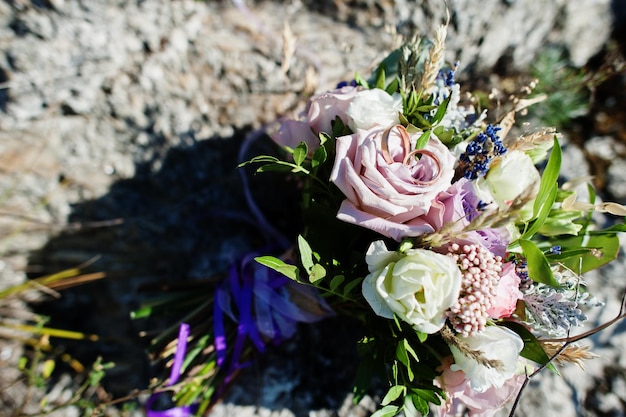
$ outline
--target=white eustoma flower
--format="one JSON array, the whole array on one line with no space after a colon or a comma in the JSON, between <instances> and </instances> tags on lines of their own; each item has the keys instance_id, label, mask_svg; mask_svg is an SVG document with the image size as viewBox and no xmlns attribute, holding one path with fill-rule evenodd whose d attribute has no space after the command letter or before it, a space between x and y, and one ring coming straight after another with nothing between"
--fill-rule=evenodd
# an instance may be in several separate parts
<instances>
[{"instance_id":1,"label":"white eustoma flower","mask_svg":"<svg viewBox=\"0 0 626 417\"><path fill-rule=\"evenodd\" d=\"M439 331L443 326L446 320L445 312L457 301L461 287L462 276L457 264L451 257L428 250L418 249L407 250L405 254L387 250L383 240L371 243L366 255L366 260L370 273L364 280L362 289L364 297L377 315L392 319L394 314L417 330L429 334Z\"/></svg>"},{"instance_id":2,"label":"white eustoma flower","mask_svg":"<svg viewBox=\"0 0 626 417\"><path fill-rule=\"evenodd\" d=\"M368 130L377 127L388 127L399 123L399 115L403 110L401 97L397 92L390 96L385 90L375 88L373 89L359 91L354 97L350 103L346 111L349 126L355 133L357 129Z\"/></svg>"},{"instance_id":3,"label":"white eustoma flower","mask_svg":"<svg viewBox=\"0 0 626 417\"><path fill-rule=\"evenodd\" d=\"M478 178L474 183L476 194L484 203L496 203L500 209L505 209L511 205L514 200L527 190L530 191L529 198L535 197L538 191L541 179L540 175L531 158L525 152L514 150L504 154L499 161L491 166L486 176ZM521 214L522 218L526 219L532 216L532 204L527 204L522 210Z\"/></svg>"},{"instance_id":4,"label":"white eustoma flower","mask_svg":"<svg viewBox=\"0 0 626 417\"><path fill-rule=\"evenodd\" d=\"M522 339L514 332L507 328L500 326L488 326L482 331L468 337L456 336L470 349L481 352L481 356L485 359L499 361L498 366L489 366L463 354L460 349L453 345L449 345L455 362L450 367L451 371L463 371L470 382L471 388L479 392L483 392L492 387L500 388L506 381L515 375L518 365L519 355L524 345Z\"/></svg>"}]
</instances>

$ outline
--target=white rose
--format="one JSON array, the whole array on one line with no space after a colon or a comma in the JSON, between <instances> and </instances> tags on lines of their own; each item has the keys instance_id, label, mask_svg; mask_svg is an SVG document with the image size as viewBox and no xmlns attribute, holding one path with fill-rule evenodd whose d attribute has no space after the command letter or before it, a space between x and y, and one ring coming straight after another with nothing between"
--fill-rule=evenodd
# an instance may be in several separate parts
<instances>
[{"instance_id":1,"label":"white rose","mask_svg":"<svg viewBox=\"0 0 626 417\"><path fill-rule=\"evenodd\" d=\"M427 250L417 249L406 250L406 254L388 251L383 241L376 241L371 244L366 255L366 259L370 273L364 280L362 289L364 297L377 315L392 319L394 314L411 325L417 330L429 334L439 331L446 321L445 311L454 305L458 298L462 279L461 273L455 261L450 257Z\"/></svg>"},{"instance_id":2,"label":"white rose","mask_svg":"<svg viewBox=\"0 0 626 417\"><path fill-rule=\"evenodd\" d=\"M478 197L485 203L496 203L500 209L505 209L528 188L531 192L530 197L535 197L539 189L541 177L532 160L527 154L521 151L515 150L505 153L498 163L491 166L486 176L477 179L474 183L475 190ZM527 219L532 216L532 204L527 204L521 211L522 218Z\"/></svg>"},{"instance_id":3,"label":"white rose","mask_svg":"<svg viewBox=\"0 0 626 417\"><path fill-rule=\"evenodd\" d=\"M403 112L402 103L402 99L400 95L396 93L392 96L383 90L374 88L376 89L363 90L359 91L354 97L350 103L346 111L349 126L355 133L357 129L368 130L376 126L384 127L391 126L399 123L399 113Z\"/></svg>"},{"instance_id":4,"label":"white rose","mask_svg":"<svg viewBox=\"0 0 626 417\"><path fill-rule=\"evenodd\" d=\"M499 326L487 326L484 330L467 337L457 336L468 348L481 352L481 356L486 359L500 361L499 366L491 367L479 362L475 359L464 355L455 345L449 345L455 362L450 367L451 371L463 371L470 382L471 388L479 392L483 392L492 387L500 388L509 379L515 375L520 353L524 345L522 339L514 332L507 328Z\"/></svg>"}]
</instances>

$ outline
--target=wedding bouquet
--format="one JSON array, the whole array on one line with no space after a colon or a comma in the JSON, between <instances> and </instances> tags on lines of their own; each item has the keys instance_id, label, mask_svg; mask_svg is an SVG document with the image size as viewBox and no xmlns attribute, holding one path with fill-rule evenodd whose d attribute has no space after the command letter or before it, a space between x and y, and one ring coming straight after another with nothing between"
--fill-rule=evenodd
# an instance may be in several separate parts
<instances>
[{"instance_id":1,"label":"wedding bouquet","mask_svg":"<svg viewBox=\"0 0 626 417\"><path fill-rule=\"evenodd\" d=\"M227 278L217 285L208 310L213 312L213 339L200 347L211 354L199 383L209 384L203 398L219 395L221 384L229 384L250 349L262 351L267 343L277 343L293 335L297 322L312 322L334 314L363 323L363 336L357 346L362 359L355 377L355 402L365 394L373 378L382 377L389 387L375 416L456 415L467 409L472 416L489 416L515 399L532 374L546 368L556 372L555 360L577 363L592 356L571 332L586 321L584 309L598 304L586 290L582 275L615 259L619 250L617 233L626 230L623 223L601 230L594 222L594 211L626 216L626 208L614 203L599 203L587 180L563 182L560 177L561 153L558 134L551 127L513 134L516 114L537 100L517 98L502 116L493 120L455 80L456 65L444 65L445 26L440 27L433 40L413 39L391 53L367 79L359 76L333 90L312 96L298 118L282 120L271 138L281 147L280 155L259 155L242 164L295 179L301 200L301 227L294 242L278 243L272 251L254 253L232 266Z\"/></svg>"}]
</instances>

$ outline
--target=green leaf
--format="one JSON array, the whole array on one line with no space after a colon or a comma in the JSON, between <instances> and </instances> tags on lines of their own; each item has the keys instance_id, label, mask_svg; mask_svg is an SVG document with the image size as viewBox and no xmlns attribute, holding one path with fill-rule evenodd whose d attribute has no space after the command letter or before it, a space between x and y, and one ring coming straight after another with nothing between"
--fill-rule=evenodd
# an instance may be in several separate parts
<instances>
[{"instance_id":1,"label":"green leaf","mask_svg":"<svg viewBox=\"0 0 626 417\"><path fill-rule=\"evenodd\" d=\"M384 66L377 71L376 75L376 79L374 87L380 89L384 90L385 88L385 71Z\"/></svg>"},{"instance_id":2,"label":"green leaf","mask_svg":"<svg viewBox=\"0 0 626 417\"><path fill-rule=\"evenodd\" d=\"M394 314L393 317L394 322L398 331L402 332L402 326L400 320L400 319L397 314Z\"/></svg>"},{"instance_id":3,"label":"green leaf","mask_svg":"<svg viewBox=\"0 0 626 417\"><path fill-rule=\"evenodd\" d=\"M431 135L431 131L429 130L425 130L421 135L416 142L415 149L417 150L425 148L429 140Z\"/></svg>"},{"instance_id":4,"label":"green leaf","mask_svg":"<svg viewBox=\"0 0 626 417\"><path fill-rule=\"evenodd\" d=\"M424 416L429 414L429 407L428 403L425 399L420 396L415 394L410 394L410 398L413 404L417 410L420 414L420 415Z\"/></svg>"},{"instance_id":5,"label":"green leaf","mask_svg":"<svg viewBox=\"0 0 626 417\"><path fill-rule=\"evenodd\" d=\"M187 369L189 365L209 344L209 335L205 335L199 339L187 353L184 360L182 368L182 373ZM213 364L215 366L216 361L209 361L209 364Z\"/></svg>"},{"instance_id":6,"label":"green leaf","mask_svg":"<svg viewBox=\"0 0 626 417\"><path fill-rule=\"evenodd\" d=\"M398 379L398 372L399 374L398 367L398 361L393 361L392 368L392 380L397 381Z\"/></svg>"},{"instance_id":7,"label":"green leaf","mask_svg":"<svg viewBox=\"0 0 626 417\"><path fill-rule=\"evenodd\" d=\"M542 207L546 204L550 197L552 192L552 188L556 186L560 170L562 159L562 152L556 135L553 140L554 144L547 164L542 174L539 191L533 207L533 217L536 218Z\"/></svg>"},{"instance_id":8,"label":"green leaf","mask_svg":"<svg viewBox=\"0 0 626 417\"><path fill-rule=\"evenodd\" d=\"M300 258L302 265L309 274L310 274L314 264L313 255L312 249L308 243L302 235L298 235L297 242L298 240L298 245L300 254Z\"/></svg>"},{"instance_id":9,"label":"green leaf","mask_svg":"<svg viewBox=\"0 0 626 417\"><path fill-rule=\"evenodd\" d=\"M413 116L418 123L417 126L426 129L432 128L432 124L428 121L421 115L418 113L412 113L411 116Z\"/></svg>"},{"instance_id":10,"label":"green leaf","mask_svg":"<svg viewBox=\"0 0 626 417\"><path fill-rule=\"evenodd\" d=\"M407 339L403 339L403 341L404 347L407 353L414 358L416 362L420 362L420 360L414 349L412 347Z\"/></svg>"},{"instance_id":11,"label":"green leaf","mask_svg":"<svg viewBox=\"0 0 626 417\"><path fill-rule=\"evenodd\" d=\"M326 276L326 271L325 269L322 265L318 264L314 264L309 274L309 279L311 283L314 283L322 279Z\"/></svg>"},{"instance_id":12,"label":"green leaf","mask_svg":"<svg viewBox=\"0 0 626 417\"><path fill-rule=\"evenodd\" d=\"M411 391L421 398L430 403L437 404L435 405L440 405L441 403L441 398L437 395L435 391L428 389L415 388L411 388Z\"/></svg>"},{"instance_id":13,"label":"green leaf","mask_svg":"<svg viewBox=\"0 0 626 417\"><path fill-rule=\"evenodd\" d=\"M586 254L582 254L578 257L571 257L561 262L576 273L583 274L597 268L610 262L616 258L618 254L620 245L618 237L614 234L588 234L561 240L559 242L564 249L579 249L584 248L591 249Z\"/></svg>"},{"instance_id":14,"label":"green leaf","mask_svg":"<svg viewBox=\"0 0 626 417\"><path fill-rule=\"evenodd\" d=\"M344 123L342 119L337 115L334 120L331 122L332 132L333 137L338 137L346 135L352 133L351 129L346 125ZM331 139L329 135L325 135L325 139L321 143L324 147L326 143ZM320 133L321 138L323 133Z\"/></svg>"},{"instance_id":15,"label":"green leaf","mask_svg":"<svg viewBox=\"0 0 626 417\"><path fill-rule=\"evenodd\" d=\"M346 277L342 275L338 275L334 277L333 277L329 285L331 291L336 291L337 288L344 282L345 278Z\"/></svg>"},{"instance_id":16,"label":"green leaf","mask_svg":"<svg viewBox=\"0 0 626 417\"><path fill-rule=\"evenodd\" d=\"M519 243L524 253L525 259L526 257L529 277L533 280L554 287L559 287L559 284L554 277L547 258L534 242L522 238Z\"/></svg>"},{"instance_id":17,"label":"green leaf","mask_svg":"<svg viewBox=\"0 0 626 417\"><path fill-rule=\"evenodd\" d=\"M394 93L398 92L399 88L399 80L396 78L394 78L392 82L385 88L385 90L389 95L393 95Z\"/></svg>"},{"instance_id":18,"label":"green leaf","mask_svg":"<svg viewBox=\"0 0 626 417\"><path fill-rule=\"evenodd\" d=\"M281 173L292 172L294 168L294 164L284 163L271 163L261 166L257 168L256 173L271 172L277 172Z\"/></svg>"},{"instance_id":19,"label":"green leaf","mask_svg":"<svg viewBox=\"0 0 626 417\"><path fill-rule=\"evenodd\" d=\"M451 99L452 95L449 95L444 101L444 102L440 104L433 118L433 119L432 123L435 124L439 123L443 118L445 115L448 106Z\"/></svg>"},{"instance_id":20,"label":"green leaf","mask_svg":"<svg viewBox=\"0 0 626 417\"><path fill-rule=\"evenodd\" d=\"M389 404L399 398L402 394L406 392L406 387L401 385L395 385L391 387L390 388L383 399L381 403L381 405L385 406Z\"/></svg>"},{"instance_id":21,"label":"green leaf","mask_svg":"<svg viewBox=\"0 0 626 417\"><path fill-rule=\"evenodd\" d=\"M401 114L400 112L399 117L400 124L405 125L409 125L410 123L406 116L402 113Z\"/></svg>"},{"instance_id":22,"label":"green leaf","mask_svg":"<svg viewBox=\"0 0 626 417\"><path fill-rule=\"evenodd\" d=\"M313 155L312 159L311 164L314 169L325 162L327 158L327 151L325 147L321 146L316 149L316 150Z\"/></svg>"},{"instance_id":23,"label":"green leaf","mask_svg":"<svg viewBox=\"0 0 626 417\"><path fill-rule=\"evenodd\" d=\"M595 234L614 234L622 232L626 232L626 224L617 224L603 230L591 231L587 232L592 235Z\"/></svg>"},{"instance_id":24,"label":"green leaf","mask_svg":"<svg viewBox=\"0 0 626 417\"><path fill-rule=\"evenodd\" d=\"M367 89L371 88L370 87L367 81L360 76L360 74L356 73L355 72L355 77L354 77L356 84L364 87Z\"/></svg>"},{"instance_id":25,"label":"green leaf","mask_svg":"<svg viewBox=\"0 0 626 417\"><path fill-rule=\"evenodd\" d=\"M277 162L281 161L277 158L273 156L263 155L258 155L260 156L256 156L249 160L245 162L239 163L238 168L248 165L252 163L271 162Z\"/></svg>"},{"instance_id":26,"label":"green leaf","mask_svg":"<svg viewBox=\"0 0 626 417\"><path fill-rule=\"evenodd\" d=\"M397 345L396 352L396 357L401 363L407 367L409 366L409 359L408 354L406 350L405 343L406 339L402 339L402 341Z\"/></svg>"},{"instance_id":27,"label":"green leaf","mask_svg":"<svg viewBox=\"0 0 626 417\"><path fill-rule=\"evenodd\" d=\"M545 220L538 232L544 236L549 236L570 235L577 236L583 228L583 225L579 222L583 215L582 211L567 211L559 209L552 209L549 215Z\"/></svg>"},{"instance_id":28,"label":"green leaf","mask_svg":"<svg viewBox=\"0 0 626 417\"><path fill-rule=\"evenodd\" d=\"M399 362L401 362L405 367L407 371L407 376L409 381L413 381L415 376L410 364L409 354L407 350L408 343L406 339L404 339L397 345L396 352L396 356Z\"/></svg>"},{"instance_id":29,"label":"green leaf","mask_svg":"<svg viewBox=\"0 0 626 417\"><path fill-rule=\"evenodd\" d=\"M562 261L566 260L570 258L575 258L577 263L581 255L589 254L590 252L599 250L602 248L582 248L580 249L566 250L559 253L550 253L546 254L546 258L550 261Z\"/></svg>"},{"instance_id":30,"label":"green leaf","mask_svg":"<svg viewBox=\"0 0 626 417\"><path fill-rule=\"evenodd\" d=\"M432 130L434 131L433 132L441 142L445 144L449 147L452 147L450 146L455 144L453 142L454 134L454 129L446 130L443 125L442 127L441 125Z\"/></svg>"},{"instance_id":31,"label":"green leaf","mask_svg":"<svg viewBox=\"0 0 626 417\"><path fill-rule=\"evenodd\" d=\"M257 262L276 271L293 280L298 281L299 272L297 267L293 265L288 264L281 260L275 257L271 256L263 256L254 258Z\"/></svg>"},{"instance_id":32,"label":"green leaf","mask_svg":"<svg viewBox=\"0 0 626 417\"><path fill-rule=\"evenodd\" d=\"M415 375L413 370L410 365L406 367L407 372L407 376L409 380L409 381L413 381L415 379Z\"/></svg>"},{"instance_id":33,"label":"green leaf","mask_svg":"<svg viewBox=\"0 0 626 417\"><path fill-rule=\"evenodd\" d=\"M308 154L308 145L304 142L300 142L300 144L294 149L293 154L294 161L297 166L301 166Z\"/></svg>"},{"instance_id":34,"label":"green leaf","mask_svg":"<svg viewBox=\"0 0 626 417\"><path fill-rule=\"evenodd\" d=\"M528 239L532 237L544 224L550 213L553 205L555 201L558 189L556 182L553 183L551 188L548 188L546 197L545 196L543 205L539 206L538 211L535 215L535 219L532 223L530 227L525 231L521 238L522 239Z\"/></svg>"},{"instance_id":35,"label":"green leaf","mask_svg":"<svg viewBox=\"0 0 626 417\"><path fill-rule=\"evenodd\" d=\"M399 411L400 408L398 406L388 405L378 410L373 414L372 413L371 417L392 417L396 415Z\"/></svg>"},{"instance_id":36,"label":"green leaf","mask_svg":"<svg viewBox=\"0 0 626 417\"><path fill-rule=\"evenodd\" d=\"M590 204L595 204L596 200L596 193L595 189L591 183L588 183L587 189L588 191L588 199Z\"/></svg>"},{"instance_id":37,"label":"green leaf","mask_svg":"<svg viewBox=\"0 0 626 417\"><path fill-rule=\"evenodd\" d=\"M349 295L352 291L354 289L360 285L362 284L363 279L361 278L356 278L358 279L354 279L346 284L344 287L343 291L343 295L345 296Z\"/></svg>"},{"instance_id":38,"label":"green leaf","mask_svg":"<svg viewBox=\"0 0 626 417\"><path fill-rule=\"evenodd\" d=\"M416 333L418 337L418 340L422 343L423 343L427 340L428 336L428 334L424 332L417 331Z\"/></svg>"}]
</instances>

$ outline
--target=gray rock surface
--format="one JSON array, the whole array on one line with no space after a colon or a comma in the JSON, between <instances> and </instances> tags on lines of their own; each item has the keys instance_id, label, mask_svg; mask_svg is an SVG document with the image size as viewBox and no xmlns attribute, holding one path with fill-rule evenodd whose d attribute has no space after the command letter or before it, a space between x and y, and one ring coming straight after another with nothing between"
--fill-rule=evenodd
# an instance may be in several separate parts
<instances>
[{"instance_id":1,"label":"gray rock surface","mask_svg":"<svg viewBox=\"0 0 626 417\"><path fill-rule=\"evenodd\" d=\"M280 1L223 1L0 0L0 231L3 235L0 268L0 288L25 280L25 272L49 272L81 263L96 255L103 256L97 267L107 270L112 279L64 297L62 311L109 337L103 347L120 365L110 374L120 392L145 384L150 373L135 327L127 318L144 288L167 277L179 279L203 278L221 272L226 262L249 249L255 241L254 228L209 221L203 210L235 211L244 204L234 169L239 144L246 132L257 129L299 108L310 91L331 88L336 82L370 70L394 45L394 32L428 34L445 19L444 1L426 1L418 7L408 0ZM466 74L525 68L547 42L563 46L576 65L583 65L607 43L614 15L624 17L619 0L553 0L540 3L530 0L450 0L449 60L459 59ZM300 353L313 339L330 349L338 327L322 325L273 352L256 368L251 368L210 416L367 416L376 408L376 398L367 397L358 407L350 404L350 351L320 357L315 378L304 372L308 352ZM586 372L567 367L562 378L543 376L531 386L520 405L519 415L545 415L546 406L563 416L624 415L626 358L623 352L624 326L616 326L591 340L604 358L591 361ZM593 288L607 304L596 324L613 316L623 283L624 264L621 260L598 276ZM607 174L611 193L624 199L624 154L612 160ZM16 375L2 368L2 386L12 385L0 394L6 407L23 394L23 386L12 383ZM573 145L565 153L574 175L584 174L584 153ZM14 366L21 353L18 345L2 342L2 365ZM286 21L297 41L292 56L283 54L282 35ZM604 138L592 150L611 160L615 138ZM78 346L86 354L94 354L93 348Z\"/></svg>"}]
</instances>

